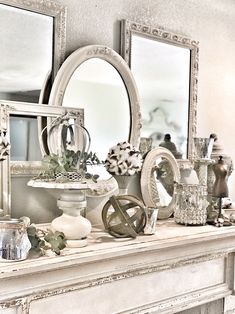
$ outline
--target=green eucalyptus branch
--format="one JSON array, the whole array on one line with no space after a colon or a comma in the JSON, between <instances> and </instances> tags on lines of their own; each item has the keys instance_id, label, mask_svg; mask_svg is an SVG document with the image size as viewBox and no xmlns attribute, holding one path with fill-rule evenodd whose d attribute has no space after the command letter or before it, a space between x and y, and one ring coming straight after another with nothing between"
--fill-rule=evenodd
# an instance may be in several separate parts
<instances>
[{"instance_id":1,"label":"green eucalyptus branch","mask_svg":"<svg viewBox=\"0 0 235 314\"><path fill-rule=\"evenodd\" d=\"M43 158L42 162L43 172L39 174L38 178L51 179L55 178L56 174L61 173L76 172L81 174L84 178L92 180L97 183L98 175L93 175L87 172L87 165L97 165L102 163L97 156L96 153L89 152L89 153L85 152L69 150L65 150L62 154L53 154L47 155Z\"/></svg>"},{"instance_id":2,"label":"green eucalyptus branch","mask_svg":"<svg viewBox=\"0 0 235 314\"><path fill-rule=\"evenodd\" d=\"M58 231L52 232L51 230L47 230L47 231L36 228L36 225L32 224L31 225L27 227L27 233L29 240L31 244L31 248L29 252L29 256L36 257L44 255L46 250L50 250L56 254L56 255L60 255L61 250L63 250L66 246L66 241L65 237L63 233Z\"/></svg>"}]
</instances>

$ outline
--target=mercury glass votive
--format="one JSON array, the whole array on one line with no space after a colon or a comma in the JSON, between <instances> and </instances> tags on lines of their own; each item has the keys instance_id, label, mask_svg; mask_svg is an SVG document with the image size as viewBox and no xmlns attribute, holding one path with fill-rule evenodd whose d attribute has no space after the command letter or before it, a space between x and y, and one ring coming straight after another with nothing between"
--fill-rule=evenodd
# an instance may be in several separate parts
<instances>
[{"instance_id":1,"label":"mercury glass votive","mask_svg":"<svg viewBox=\"0 0 235 314\"><path fill-rule=\"evenodd\" d=\"M174 218L176 223L187 225L205 225L207 218L207 208L208 204L207 197L207 187L203 185L197 184L175 184L175 198L176 202L174 214Z\"/></svg>"}]
</instances>

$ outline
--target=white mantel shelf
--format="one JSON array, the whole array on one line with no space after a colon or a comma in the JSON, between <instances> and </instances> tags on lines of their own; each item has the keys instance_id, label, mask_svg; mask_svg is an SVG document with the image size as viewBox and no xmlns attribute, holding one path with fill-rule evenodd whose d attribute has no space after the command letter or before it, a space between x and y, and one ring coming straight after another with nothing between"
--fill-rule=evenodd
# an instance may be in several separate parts
<instances>
[{"instance_id":1,"label":"white mantel shelf","mask_svg":"<svg viewBox=\"0 0 235 314\"><path fill-rule=\"evenodd\" d=\"M139 236L135 239L115 239L103 231L95 230L91 234L87 247L79 248L66 248L60 256L46 256L35 259L29 259L19 262L0 262L0 313L33 313L80 314L99 313L103 314L118 313L174 313L219 299L225 298L225 313L233 307L234 277L235 226L218 228L209 225L196 227L182 226L170 221L158 221L156 234L149 236Z\"/></svg>"}]
</instances>

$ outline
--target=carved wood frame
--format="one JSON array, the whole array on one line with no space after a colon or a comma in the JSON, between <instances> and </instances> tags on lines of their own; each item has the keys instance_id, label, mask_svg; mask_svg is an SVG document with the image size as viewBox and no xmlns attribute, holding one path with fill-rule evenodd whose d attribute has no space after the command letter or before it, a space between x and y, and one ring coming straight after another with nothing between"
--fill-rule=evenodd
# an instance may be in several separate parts
<instances>
[{"instance_id":1,"label":"carved wood frame","mask_svg":"<svg viewBox=\"0 0 235 314\"><path fill-rule=\"evenodd\" d=\"M121 54L128 64L131 65L131 54L132 48L131 43L133 34L136 34L146 38L148 38L175 45L181 47L190 49L190 81L189 110L188 133L188 151L187 156L190 161L194 160L193 159L193 138L196 137L197 118L198 78L199 50L199 45L198 41L193 40L186 37L166 30L162 28L154 27L141 24L132 21L126 20L121 20Z\"/></svg>"},{"instance_id":2,"label":"carved wood frame","mask_svg":"<svg viewBox=\"0 0 235 314\"><path fill-rule=\"evenodd\" d=\"M18 115L42 117L51 117L51 118L68 113L70 113L74 116L75 114L77 118L77 123L82 124L84 123L84 110L75 108L52 106L35 104L25 103L21 103L6 101L1 101L0 104L0 130L4 128L6 130L8 141L9 139L10 128L9 125L9 120L10 114ZM0 161L0 207L3 211L3 215L10 215L11 211L11 176L22 176L22 175L31 177L35 175L40 171L41 167L41 161L31 163L27 162L18 161L10 162L10 158L8 155L4 161ZM0 216L2 214L0 211ZM39 136L40 139L40 133Z\"/></svg>"},{"instance_id":3,"label":"carved wood frame","mask_svg":"<svg viewBox=\"0 0 235 314\"><path fill-rule=\"evenodd\" d=\"M62 106L62 103L66 87L73 73L79 65L80 65L85 61L92 58L99 58L104 60L110 63L119 73L123 80L126 87L129 98L130 104L131 125L129 135L129 142L138 147L139 142L140 128L140 114L139 97L136 84L133 76L128 66L125 61L120 55L110 48L105 46L99 45L90 45L79 49L72 53L65 61L61 67L54 81L50 95L49 101L49 105L57 105Z\"/></svg>"},{"instance_id":4,"label":"carved wood frame","mask_svg":"<svg viewBox=\"0 0 235 314\"><path fill-rule=\"evenodd\" d=\"M167 219L173 214L174 210L175 201L173 196L171 201L169 205L165 207L159 208L155 202L154 197L154 189L156 184L152 181L153 179L153 169L155 165L156 158L162 158L166 159L169 163L172 169L174 178L172 184L175 182L179 183L180 179L180 172L179 167L175 158L171 152L167 149L162 147L158 147L151 150L147 155L144 161L141 173L141 177L140 181L142 197L146 206L150 207L154 207L159 209L158 214L158 219Z\"/></svg>"},{"instance_id":5,"label":"carved wood frame","mask_svg":"<svg viewBox=\"0 0 235 314\"><path fill-rule=\"evenodd\" d=\"M160 272L168 269L171 270L190 265L194 266L201 263L218 259L223 259L226 264L228 257L228 253L224 251L221 251L216 253L210 253L206 255L194 256L190 258L168 260L164 263L154 262L150 265L137 265L114 272L98 275L88 281L82 278L75 283L75 280L65 281L62 282L58 288L53 285L48 288L44 287L39 291L37 291L37 286L34 293L25 295L24 291L17 295L17 299L11 296L11 298L8 297L5 301L0 300L0 309L8 309L21 310L20 313L30 313L30 307L34 301L43 300L55 296L61 296L66 293L77 292L94 287L102 287L108 284L113 283L131 278L138 277L143 276ZM232 293L227 281L210 287L204 287L199 290L190 292L166 299L144 304L142 306L138 306L121 313L131 313L135 314L146 313L175 313L171 311L179 311L193 308L200 305L205 304L205 298L208 303L224 298Z\"/></svg>"}]
</instances>

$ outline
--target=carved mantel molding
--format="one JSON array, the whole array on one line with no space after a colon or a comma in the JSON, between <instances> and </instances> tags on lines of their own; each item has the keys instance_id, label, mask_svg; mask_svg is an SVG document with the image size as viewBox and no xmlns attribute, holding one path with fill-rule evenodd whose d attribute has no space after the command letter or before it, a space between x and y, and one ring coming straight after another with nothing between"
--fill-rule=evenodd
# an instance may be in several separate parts
<instances>
[{"instance_id":1,"label":"carved mantel molding","mask_svg":"<svg viewBox=\"0 0 235 314\"><path fill-rule=\"evenodd\" d=\"M177 225L172 220L158 222L156 235L150 236L140 236L136 239L118 241L102 231L96 230L92 233L88 246L80 249L65 249L62 256L46 256L37 259L8 264L0 263L1 269L0 276L4 291L0 293L0 307L4 314L4 309L20 309L24 313L34 313L35 307L39 312L46 304L59 313L63 313L64 304L72 301L74 308L84 306L83 310L88 312L87 303L91 312L95 310L106 313L111 305L114 313L146 313L146 311L160 313L172 313L212 301L225 298L233 293L233 280L231 280L234 269L233 259L235 227L217 229L213 226L197 227L188 227ZM113 304L113 295L119 295L118 301ZM126 289L128 289L129 298L124 298ZM92 295L93 302L89 302Z\"/></svg>"}]
</instances>

